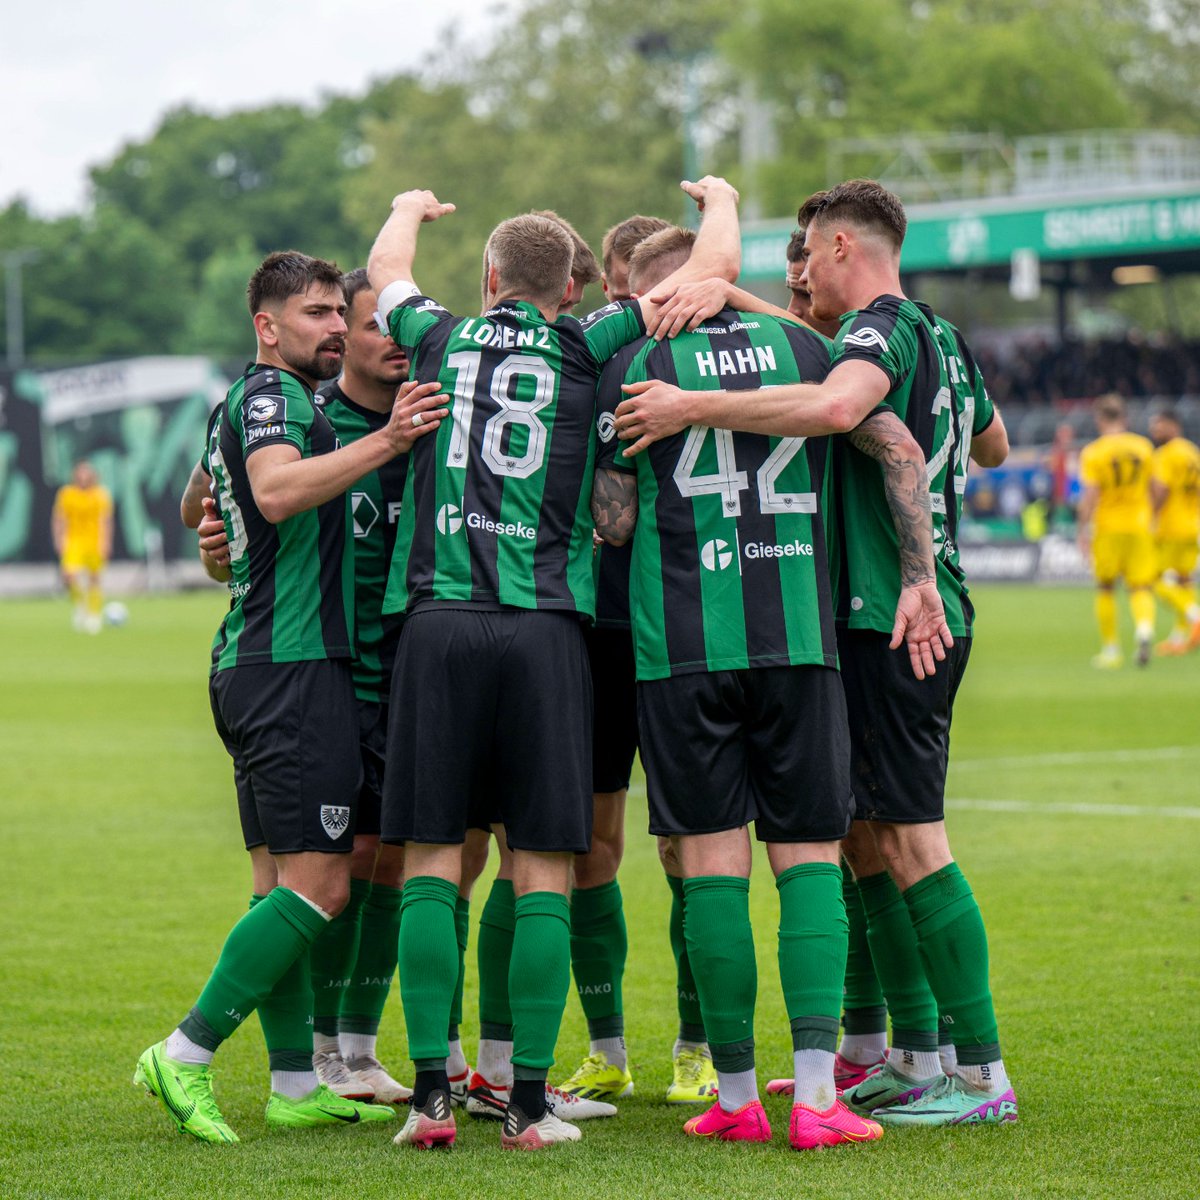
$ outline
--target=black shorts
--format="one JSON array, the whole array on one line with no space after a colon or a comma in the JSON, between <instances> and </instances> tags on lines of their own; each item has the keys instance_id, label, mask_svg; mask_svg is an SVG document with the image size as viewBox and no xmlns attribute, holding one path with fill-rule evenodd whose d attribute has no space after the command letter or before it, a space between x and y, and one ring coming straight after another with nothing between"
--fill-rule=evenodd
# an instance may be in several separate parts
<instances>
[{"instance_id":1,"label":"black shorts","mask_svg":"<svg viewBox=\"0 0 1200 1200\"><path fill-rule=\"evenodd\" d=\"M512 609L496 611L430 607L406 619L397 651L391 694L404 700L390 707L382 827L385 843L462 844L467 829L495 819L503 822L511 848L545 852L579 852L589 850L592 814L591 763L592 697L586 649L579 620L573 614Z\"/></svg>"},{"instance_id":2,"label":"black shorts","mask_svg":"<svg viewBox=\"0 0 1200 1200\"><path fill-rule=\"evenodd\" d=\"M592 680L594 718L593 732L592 787L594 793L614 793L628 788L638 741L636 676L632 634L630 629L608 628L591 628L586 635Z\"/></svg>"},{"instance_id":3,"label":"black shorts","mask_svg":"<svg viewBox=\"0 0 1200 1200\"><path fill-rule=\"evenodd\" d=\"M381 809L384 772L388 705L358 699L359 744L362 769L362 777L354 829L355 834L379 836L381 829Z\"/></svg>"},{"instance_id":4,"label":"black shorts","mask_svg":"<svg viewBox=\"0 0 1200 1200\"><path fill-rule=\"evenodd\" d=\"M754 822L758 840L781 843L838 840L848 833L853 806L849 778L849 748L843 692L835 670L819 666L783 667L692 674L638 683L639 724L650 811L650 833L662 836L703 834L738 828Z\"/></svg>"},{"instance_id":5,"label":"black shorts","mask_svg":"<svg viewBox=\"0 0 1200 1200\"><path fill-rule=\"evenodd\" d=\"M970 655L971 637L959 637L934 675L922 681L914 678L907 649L890 650L888 633L838 629L838 646L851 735L853 785L857 818L892 823L931 823L944 819L944 796L953 703Z\"/></svg>"},{"instance_id":6,"label":"black shorts","mask_svg":"<svg viewBox=\"0 0 1200 1200\"><path fill-rule=\"evenodd\" d=\"M210 701L217 730L232 758L243 834L247 850L264 843L273 854L313 851L338 853L351 851L361 773L356 703L348 660L320 660L294 663L241 665L216 672L210 679Z\"/></svg>"}]
</instances>

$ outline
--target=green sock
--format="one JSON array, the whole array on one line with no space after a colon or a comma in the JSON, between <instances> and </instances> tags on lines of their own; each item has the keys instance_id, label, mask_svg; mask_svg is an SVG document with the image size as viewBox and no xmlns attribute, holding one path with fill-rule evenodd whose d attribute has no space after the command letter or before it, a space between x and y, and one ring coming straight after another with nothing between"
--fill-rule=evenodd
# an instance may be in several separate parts
<instances>
[{"instance_id":1,"label":"green sock","mask_svg":"<svg viewBox=\"0 0 1200 1200\"><path fill-rule=\"evenodd\" d=\"M421 876L407 880L403 890L398 948L399 969L410 1056L415 1062L442 1061L448 1056L448 1031L450 1007L458 973L458 956L454 925L454 911L459 889L453 882L430 876Z\"/></svg>"},{"instance_id":2,"label":"green sock","mask_svg":"<svg viewBox=\"0 0 1200 1200\"><path fill-rule=\"evenodd\" d=\"M731 1074L746 1071L754 1066L754 1016L757 986L757 970L748 904L749 880L737 877L703 876L684 880L685 928L689 957L696 975L704 1021L714 1065L718 1071Z\"/></svg>"},{"instance_id":3,"label":"green sock","mask_svg":"<svg viewBox=\"0 0 1200 1200\"><path fill-rule=\"evenodd\" d=\"M690 1037L686 1040L703 1042L705 1038L699 994L691 968L684 929L684 880L670 875L664 875L673 897L669 926L669 935L677 970L677 1007L681 1031L686 1028L692 1035L699 1031L700 1037Z\"/></svg>"},{"instance_id":4,"label":"green sock","mask_svg":"<svg viewBox=\"0 0 1200 1200\"><path fill-rule=\"evenodd\" d=\"M512 1009L514 1079L539 1077L529 1072L545 1073L554 1062L554 1052L570 982L570 908L566 897L553 892L533 892L518 898L515 904L516 917L509 975L509 995Z\"/></svg>"},{"instance_id":5,"label":"green sock","mask_svg":"<svg viewBox=\"0 0 1200 1200\"><path fill-rule=\"evenodd\" d=\"M623 1032L622 982L628 946L621 891L617 880L596 887L573 890L571 898L571 963L591 1039L621 1036Z\"/></svg>"},{"instance_id":6,"label":"green sock","mask_svg":"<svg viewBox=\"0 0 1200 1200\"><path fill-rule=\"evenodd\" d=\"M509 975L515 925L515 898L512 881L496 878L480 916L477 952L479 980L480 1037L504 1041L511 1040L513 1020L509 997Z\"/></svg>"},{"instance_id":7,"label":"green sock","mask_svg":"<svg viewBox=\"0 0 1200 1200\"><path fill-rule=\"evenodd\" d=\"M842 875L837 865L826 863L799 864L781 873L776 880L780 901L779 943L778 948L780 977L792 1033L794 1050L816 1049L832 1053L836 1050L843 982L846 968L847 923L842 895Z\"/></svg>"},{"instance_id":8,"label":"green sock","mask_svg":"<svg viewBox=\"0 0 1200 1200\"><path fill-rule=\"evenodd\" d=\"M857 881L868 924L868 941L892 1022L892 1045L898 1048L913 1051L936 1051L938 1036L938 1011L917 946L917 939L909 911L889 873L883 872Z\"/></svg>"},{"instance_id":9,"label":"green sock","mask_svg":"<svg viewBox=\"0 0 1200 1200\"><path fill-rule=\"evenodd\" d=\"M867 920L857 882L847 864L842 863L842 889L848 924L848 949L842 1003L846 1032L852 1034L886 1032L887 1014L886 1003L873 961L867 933Z\"/></svg>"},{"instance_id":10,"label":"green sock","mask_svg":"<svg viewBox=\"0 0 1200 1200\"><path fill-rule=\"evenodd\" d=\"M462 1016L463 995L465 980L465 957L468 946L470 917L470 902L468 898L459 895L456 901L454 922L458 952L458 974L451 1005L450 1024L454 1029L462 1024Z\"/></svg>"},{"instance_id":11,"label":"green sock","mask_svg":"<svg viewBox=\"0 0 1200 1200\"><path fill-rule=\"evenodd\" d=\"M986 933L980 911L969 885L956 863L952 863L908 888L904 894L927 974L941 1012L945 1015L959 1062L969 1066L1001 1059L998 1031L988 979L988 951Z\"/></svg>"},{"instance_id":12,"label":"green sock","mask_svg":"<svg viewBox=\"0 0 1200 1200\"><path fill-rule=\"evenodd\" d=\"M342 1002L338 1025L341 1032L371 1035L377 1034L397 962L402 889L373 883L361 910L358 954L350 983Z\"/></svg>"},{"instance_id":13,"label":"green sock","mask_svg":"<svg viewBox=\"0 0 1200 1200\"><path fill-rule=\"evenodd\" d=\"M329 922L310 948L310 965L313 1000L313 1033L336 1038L339 1025L339 1010L352 976L360 942L360 918L364 902L371 889L370 881L351 878L348 902L343 910Z\"/></svg>"},{"instance_id":14,"label":"green sock","mask_svg":"<svg viewBox=\"0 0 1200 1200\"><path fill-rule=\"evenodd\" d=\"M221 1040L228 1038L257 1007L327 925L327 919L308 902L289 889L277 886L259 903L253 906L231 929L213 971L189 1017L179 1024L182 1032L198 1044L214 1050Z\"/></svg>"},{"instance_id":15,"label":"green sock","mask_svg":"<svg viewBox=\"0 0 1200 1200\"><path fill-rule=\"evenodd\" d=\"M258 1005L257 1012L268 1052L270 1070L275 1071L308 1071L312 1069L312 996L309 955L303 952L285 972ZM264 900L264 896L254 894L248 907L253 908Z\"/></svg>"}]
</instances>

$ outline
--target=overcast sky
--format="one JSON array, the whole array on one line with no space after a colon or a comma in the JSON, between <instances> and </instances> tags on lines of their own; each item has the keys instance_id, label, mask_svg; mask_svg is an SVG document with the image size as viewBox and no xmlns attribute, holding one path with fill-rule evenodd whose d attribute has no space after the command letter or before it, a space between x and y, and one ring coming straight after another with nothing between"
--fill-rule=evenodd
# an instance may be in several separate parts
<instances>
[{"instance_id":1,"label":"overcast sky","mask_svg":"<svg viewBox=\"0 0 1200 1200\"><path fill-rule=\"evenodd\" d=\"M77 210L86 196L87 167L110 159L124 142L148 137L168 108L185 102L217 113L279 100L314 102L323 92L360 93L371 79L437 59L440 34L450 22L458 25L461 40L477 44L515 0L339 0L334 4L305 0L269 4L254 0L206 0L186 5L168 0L117 0L110 5L88 0L29 0L4 5L0 44L0 207L22 194L41 215Z\"/></svg>"}]
</instances>

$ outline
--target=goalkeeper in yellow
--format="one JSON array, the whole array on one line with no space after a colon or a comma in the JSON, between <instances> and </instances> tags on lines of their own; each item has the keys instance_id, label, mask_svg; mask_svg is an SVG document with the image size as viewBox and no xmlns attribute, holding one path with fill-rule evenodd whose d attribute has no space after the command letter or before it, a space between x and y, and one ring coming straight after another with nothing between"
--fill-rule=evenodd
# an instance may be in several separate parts
<instances>
[{"instance_id":1,"label":"goalkeeper in yellow","mask_svg":"<svg viewBox=\"0 0 1200 1200\"><path fill-rule=\"evenodd\" d=\"M71 482L60 488L56 495L52 513L52 535L62 574L74 604L74 628L93 634L99 633L102 626L102 573L111 553L113 504L109 492L100 485L96 472L89 462L82 460L75 465Z\"/></svg>"},{"instance_id":2,"label":"goalkeeper in yellow","mask_svg":"<svg viewBox=\"0 0 1200 1200\"><path fill-rule=\"evenodd\" d=\"M1154 414L1150 422L1150 434L1155 447L1153 466L1155 516L1154 533L1160 576L1155 591L1174 613L1174 624L1171 634L1155 648L1161 655L1180 655L1200 647L1200 606L1197 602L1195 579L1200 533L1200 448L1182 436L1182 427L1177 415L1171 409Z\"/></svg>"},{"instance_id":3,"label":"goalkeeper in yellow","mask_svg":"<svg viewBox=\"0 0 1200 1200\"><path fill-rule=\"evenodd\" d=\"M1153 446L1149 439L1128 431L1124 402L1117 394L1108 394L1095 401L1094 417L1100 436L1083 448L1080 457L1080 479L1083 491L1077 513L1080 547L1086 557L1090 549L1097 588L1096 614L1102 641L1101 653L1092 661L1099 668L1115 668L1122 665L1114 587L1118 579L1124 580L1134 621L1137 665L1144 666L1149 662L1155 623L1154 585L1159 572L1151 533L1152 502L1151 497Z\"/></svg>"}]
</instances>

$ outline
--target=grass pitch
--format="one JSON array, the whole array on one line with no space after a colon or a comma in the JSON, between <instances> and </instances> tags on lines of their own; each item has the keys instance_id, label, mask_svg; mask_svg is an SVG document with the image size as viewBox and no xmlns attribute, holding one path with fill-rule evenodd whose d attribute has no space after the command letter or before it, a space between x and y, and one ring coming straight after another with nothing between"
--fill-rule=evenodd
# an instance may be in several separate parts
<instances>
[{"instance_id":1,"label":"grass pitch","mask_svg":"<svg viewBox=\"0 0 1200 1200\"><path fill-rule=\"evenodd\" d=\"M787 1102L769 1098L773 1147L696 1144L678 1132L687 1114L662 1105L674 1029L673 966L665 934L669 900L645 826L644 794L634 785L623 886L630 941L625 1017L637 1092L615 1120L587 1122L582 1144L544 1155L501 1154L496 1124L460 1120L460 1144L451 1154L411 1154L392 1146L393 1125L268 1135L261 1119L268 1088L261 1036L253 1020L218 1055L218 1098L242 1145L207 1147L175 1133L161 1109L129 1084L137 1054L172 1028L197 995L229 926L244 912L250 881L240 843L228 761L212 729L206 694L207 648L224 602L215 592L131 600L129 625L92 639L71 634L66 602L7 602L0 679L1 813L5 859L0 1045L5 1070L0 1128L0 1195L16 1197L382 1197L467 1196L908 1198L913 1197L1194 1197L1200 1190L1195 1052L1200 1024L1200 931L1195 866L1200 848L1200 656L1101 674L1088 665L1096 640L1086 591L977 588L981 621L955 724L948 812L953 844L987 918L1001 1037L1021 1107L1015 1128L887 1132L880 1144L799 1155L786 1148ZM760 1080L790 1072L790 1046L775 965L776 898L763 862L751 889L759 946L760 998L757 1023ZM399 998L394 988L381 1033L381 1057L407 1076ZM585 1024L572 998L558 1048L560 1079L586 1050ZM473 1052L474 964L468 972L464 1037Z\"/></svg>"}]
</instances>

